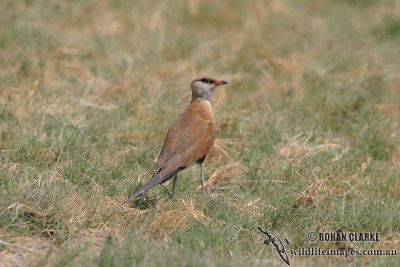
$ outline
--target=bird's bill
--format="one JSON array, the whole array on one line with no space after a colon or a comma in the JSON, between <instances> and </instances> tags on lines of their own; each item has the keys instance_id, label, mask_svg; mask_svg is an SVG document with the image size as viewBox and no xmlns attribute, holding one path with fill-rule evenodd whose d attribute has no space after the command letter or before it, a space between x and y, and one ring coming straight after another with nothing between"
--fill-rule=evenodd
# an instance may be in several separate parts
<instances>
[{"instance_id":1,"label":"bird's bill","mask_svg":"<svg viewBox=\"0 0 400 267\"><path fill-rule=\"evenodd\" d=\"M229 84L225 81L223 80L219 80L211 84L214 85L218 85Z\"/></svg>"}]
</instances>

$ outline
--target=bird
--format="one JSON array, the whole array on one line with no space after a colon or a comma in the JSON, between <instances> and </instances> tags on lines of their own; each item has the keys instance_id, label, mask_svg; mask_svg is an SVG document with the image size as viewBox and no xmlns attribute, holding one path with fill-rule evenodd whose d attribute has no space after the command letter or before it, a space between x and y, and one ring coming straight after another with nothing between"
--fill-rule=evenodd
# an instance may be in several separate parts
<instances>
[{"instance_id":1,"label":"bird","mask_svg":"<svg viewBox=\"0 0 400 267\"><path fill-rule=\"evenodd\" d=\"M261 227L257 227L259 230L260 231L266 235L267 235L268 239L263 242L264 244L272 246L275 246L277 252L281 258L286 264L290 266L290 260L286 251L284 243L281 238L278 237L273 233L269 231L265 228ZM286 243L289 244L290 244L289 240L287 239L285 239Z\"/></svg>"},{"instance_id":2,"label":"bird","mask_svg":"<svg viewBox=\"0 0 400 267\"><path fill-rule=\"evenodd\" d=\"M175 187L178 177L178 173L195 165L200 165L201 171L201 183L204 195L204 161L214 142L214 129L215 125L213 112L211 104L211 97L215 89L219 86L227 84L225 80L219 80L206 76L194 79L191 83L192 98L190 103L187 107L184 112L179 115L168 131L161 151L158 158L155 170L149 182L142 187L126 200L124 205L142 194L139 204L140 205L146 193L153 187L159 184L166 186L173 180L172 197L174 197Z\"/></svg>"}]
</instances>

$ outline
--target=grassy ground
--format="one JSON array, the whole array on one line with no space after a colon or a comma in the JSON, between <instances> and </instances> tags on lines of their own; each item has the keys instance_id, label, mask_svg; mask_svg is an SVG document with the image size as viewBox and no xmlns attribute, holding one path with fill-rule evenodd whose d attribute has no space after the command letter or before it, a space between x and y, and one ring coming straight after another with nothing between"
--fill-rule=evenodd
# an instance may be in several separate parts
<instances>
[{"instance_id":1,"label":"grassy ground","mask_svg":"<svg viewBox=\"0 0 400 267\"><path fill-rule=\"evenodd\" d=\"M0 4L0 239L34 249L30 252L0 244L0 266L13 264L59 266L226 266L284 266L273 248L262 244L265 238L255 227L263 226L292 242L287 248L312 247L335 248L335 243L309 242L306 237L309 231L332 232L337 230L363 232L381 232L381 242L351 243L352 248L399 249L400 237L400 52L400 0L280 1L202 1L104 1L6 1ZM162 186L151 190L140 211L133 202L130 207L120 205L137 187L149 179L168 127L189 102L191 79L202 74L210 75L230 82L214 92L213 101L217 129L214 148L206 160L206 178L212 178L205 196L198 191L200 171L196 168L181 173L177 186L176 200L171 201ZM365 266L396 266L400 257L290 257L293 266Z\"/></svg>"}]
</instances>

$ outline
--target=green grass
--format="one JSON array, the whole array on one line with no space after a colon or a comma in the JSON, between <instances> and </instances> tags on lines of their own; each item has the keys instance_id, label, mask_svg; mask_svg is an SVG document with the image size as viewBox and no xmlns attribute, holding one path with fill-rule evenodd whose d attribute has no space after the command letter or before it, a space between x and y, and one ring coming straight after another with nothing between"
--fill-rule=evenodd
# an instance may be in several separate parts
<instances>
[{"instance_id":1,"label":"green grass","mask_svg":"<svg viewBox=\"0 0 400 267\"><path fill-rule=\"evenodd\" d=\"M32 253L0 245L0 260L10 264L14 261L32 266L245 266L281 266L282 262L272 247L263 245L264 236L255 227L263 226L291 242L287 249L318 246L334 249L335 243L312 243L306 238L309 231L333 232L339 229L356 232L380 232L382 241L374 243L352 243L353 247L363 249L395 249L400 239L400 151L399 28L399 1L305 1L152 1L1 1L0 9L0 239L33 248ZM195 168L180 173L175 200L169 200L167 192L158 186L150 191L140 211L133 202L129 208L120 203L149 179L169 126L190 101L190 83L193 78L204 74L227 80L229 84L214 92L213 102L216 124L216 140L214 148L206 160L205 174L221 181L204 195L196 190L199 185L199 170ZM398 257L290 257L294 266L397 266Z\"/></svg>"}]
</instances>

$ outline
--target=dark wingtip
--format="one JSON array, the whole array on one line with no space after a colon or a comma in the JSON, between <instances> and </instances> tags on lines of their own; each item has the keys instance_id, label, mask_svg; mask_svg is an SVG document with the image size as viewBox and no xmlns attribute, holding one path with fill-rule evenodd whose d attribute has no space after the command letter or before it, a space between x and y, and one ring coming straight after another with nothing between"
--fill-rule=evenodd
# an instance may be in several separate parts
<instances>
[{"instance_id":1,"label":"dark wingtip","mask_svg":"<svg viewBox=\"0 0 400 267\"><path fill-rule=\"evenodd\" d=\"M262 227L257 227L259 230L260 231L265 234L269 233L268 232L267 229L266 229Z\"/></svg>"}]
</instances>

